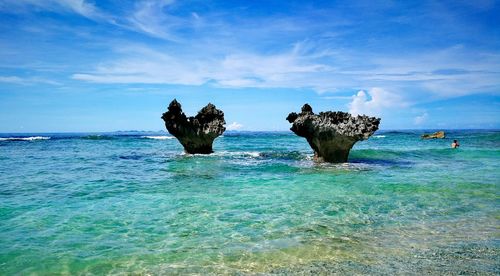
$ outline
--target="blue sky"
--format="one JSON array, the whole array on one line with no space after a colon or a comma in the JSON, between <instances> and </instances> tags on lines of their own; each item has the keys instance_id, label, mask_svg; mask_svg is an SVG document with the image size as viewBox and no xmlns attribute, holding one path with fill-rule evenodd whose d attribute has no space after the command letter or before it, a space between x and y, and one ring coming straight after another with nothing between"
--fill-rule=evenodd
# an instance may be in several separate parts
<instances>
[{"instance_id":1,"label":"blue sky","mask_svg":"<svg viewBox=\"0 0 500 276\"><path fill-rule=\"evenodd\" d=\"M162 130L164 126L160 116L172 99L177 98L187 113L192 114L210 101L225 112L228 129L251 130L287 130L289 125L285 118L290 111L298 111L305 102L310 103L315 111L340 110L382 117L381 129L458 128L500 128L500 3L491 0L459 1L212 1L208 0L186 1L162 0L136 1L109 0L105 1L63 0L0 0L0 132L112 131L117 130Z\"/></svg>"}]
</instances>

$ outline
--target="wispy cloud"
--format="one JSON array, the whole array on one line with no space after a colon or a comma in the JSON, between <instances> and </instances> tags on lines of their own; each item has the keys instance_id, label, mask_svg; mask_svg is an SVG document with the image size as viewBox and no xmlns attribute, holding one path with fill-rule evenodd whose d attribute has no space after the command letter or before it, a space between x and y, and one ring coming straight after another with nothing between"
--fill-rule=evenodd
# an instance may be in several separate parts
<instances>
[{"instance_id":1,"label":"wispy cloud","mask_svg":"<svg viewBox=\"0 0 500 276\"><path fill-rule=\"evenodd\" d=\"M28 78L15 76L0 76L0 83L6 83L22 85L42 84L57 85L62 85L59 82L43 78L36 77L32 77Z\"/></svg>"},{"instance_id":2,"label":"wispy cloud","mask_svg":"<svg viewBox=\"0 0 500 276\"><path fill-rule=\"evenodd\" d=\"M218 91L196 95L198 100L232 95L223 99L229 107L246 99L248 91L254 99L259 95L271 102L285 100L296 105L305 100L342 100L352 112L376 115L383 113L406 126L413 124L416 115L426 125L424 112L435 113L427 103L474 95L486 102L500 95L500 53L498 46L498 29L493 26L500 6L492 0L441 2L426 0L410 3L406 1L378 2L363 0L340 4L330 1L309 2L277 1L271 5L263 2L146 0L130 1L63 0L0 0L0 16L6 24L0 25L0 83L11 90L39 92L38 85L62 83L74 91L122 91L143 89L146 97L163 93L180 94L184 91ZM234 117L248 129L257 124L240 117ZM333 101L324 101L325 109ZM192 93L188 92L183 96L190 97Z\"/></svg>"},{"instance_id":3,"label":"wispy cloud","mask_svg":"<svg viewBox=\"0 0 500 276\"><path fill-rule=\"evenodd\" d=\"M23 79L19 77L15 76L0 76L0 82L9 83L22 83L23 81Z\"/></svg>"},{"instance_id":4,"label":"wispy cloud","mask_svg":"<svg viewBox=\"0 0 500 276\"><path fill-rule=\"evenodd\" d=\"M127 19L129 22L132 29L139 31L158 38L175 41L179 39L172 30L183 27L187 22L180 17L167 14L166 8L174 3L174 0L144 0L136 3L134 12Z\"/></svg>"},{"instance_id":5,"label":"wispy cloud","mask_svg":"<svg viewBox=\"0 0 500 276\"><path fill-rule=\"evenodd\" d=\"M377 87L383 91L392 91L390 95L397 95L401 101L408 103L441 98L450 98L489 91L498 91L500 87L500 60L499 56L483 53L473 53L462 48L451 48L434 52L408 56L394 57L379 55L370 56L362 52L354 53L350 51L334 49L320 45L309 46L302 41L283 51L271 54L250 52L243 49L234 49L220 53L211 48L206 48L206 53L195 49L188 51L189 55L178 53L168 54L147 46L139 46L128 47L119 50L120 55L118 59L103 62L93 70L74 74L74 79L100 83L146 83L192 85L202 85L207 83L224 88L302 88L311 89L320 93L341 91L346 92L355 88L367 90ZM377 97L387 98L389 94L383 94L376 89L367 91L374 93L375 101L363 100L367 106L381 106L381 102L377 102ZM348 67L359 67L355 71ZM420 96L413 91L420 90Z\"/></svg>"},{"instance_id":6,"label":"wispy cloud","mask_svg":"<svg viewBox=\"0 0 500 276\"><path fill-rule=\"evenodd\" d=\"M120 27L164 40L164 44L146 44L139 46L134 42L123 40L111 47L117 50L113 57L103 58L95 66L72 74L72 79L100 83L148 83L199 86L207 83L225 88L303 88L315 90L319 93L353 91L378 87L397 94L408 102L426 98L414 94L417 89L420 94L429 95L428 99L447 98L486 92L498 92L500 88L500 55L494 51L470 49L460 44L433 50L392 53L378 53L352 42L352 49L340 46L336 42L343 41L356 25L355 21L334 13L330 16L336 20L310 20L311 16L324 17L323 12L314 10L298 15L257 17L250 20L223 12L219 14L192 9L185 6L182 13L177 12L182 5L172 0L145 0L136 2L131 10L112 17L106 14L89 1L81 0L28 0L24 1L0 0L0 9L30 7L49 10L75 13L92 19L105 18ZM262 25L267 28L256 28Z\"/></svg>"},{"instance_id":7,"label":"wispy cloud","mask_svg":"<svg viewBox=\"0 0 500 276\"><path fill-rule=\"evenodd\" d=\"M306 57L299 55L293 50L283 53L272 55L263 55L243 53L231 54L218 59L204 56L174 56L144 47L131 47L123 50L127 54L121 59L98 66L95 71L87 73L79 73L71 76L75 79L103 83L154 83L192 85L201 85L209 81L214 82L216 86L237 88L250 87L314 87L314 83L306 81L308 75L331 70L329 66L310 60Z\"/></svg>"},{"instance_id":8,"label":"wispy cloud","mask_svg":"<svg viewBox=\"0 0 500 276\"><path fill-rule=\"evenodd\" d=\"M0 10L12 12L21 12L30 9L34 8L40 10L47 10L57 12L66 12L75 13L88 18L93 19L105 19L107 16L102 12L92 3L85 0L25 0L21 1L15 0L0 0Z\"/></svg>"},{"instance_id":9,"label":"wispy cloud","mask_svg":"<svg viewBox=\"0 0 500 276\"><path fill-rule=\"evenodd\" d=\"M357 71L362 79L375 83L417 85L423 90L426 90L440 96L446 97L460 96L494 90L500 88L500 65L500 55L492 52L482 52L472 51L461 45L457 45L452 47L417 54L398 56L377 56L372 59L372 63L376 65L375 69L367 71Z\"/></svg>"},{"instance_id":10,"label":"wispy cloud","mask_svg":"<svg viewBox=\"0 0 500 276\"><path fill-rule=\"evenodd\" d=\"M230 87L291 87L296 88L313 87L314 83L305 81L304 77L319 73L331 71L331 67L316 61L307 56L301 55L293 51L272 55L244 54L235 54L224 57L220 63L219 70L215 71L213 77L219 85Z\"/></svg>"},{"instance_id":11,"label":"wispy cloud","mask_svg":"<svg viewBox=\"0 0 500 276\"><path fill-rule=\"evenodd\" d=\"M72 79L98 83L119 83L130 84L139 83L198 86L208 84L224 88L278 88L311 89L321 93L354 91L360 89L367 91L355 95L350 108L356 112L376 112L389 107L384 102L394 103L394 97L407 104L429 99L450 98L484 92L497 92L500 88L500 54L493 52L472 50L461 44L437 49L394 54L390 53L376 53L361 45L352 49L337 46L334 42L343 40L354 22L335 15L340 23L328 25L318 20L308 23L299 16L262 17L257 20L267 28L255 32L256 22L232 17L229 13L222 16L187 9L181 14L175 11L181 5L173 0L145 0L134 3L132 10L117 16L117 26L164 40L166 44L141 44L122 40L112 48L116 50L112 58L103 59L93 68L71 74ZM91 19L111 18L89 1L81 0L50 0L44 1L30 0L24 1L0 0L0 9L30 7L54 11L75 13ZM251 44L252 39L256 41L265 41L266 51ZM307 29L323 31L314 34L316 39L307 38ZM330 31L324 32L326 26L335 26L333 37ZM276 47L271 42L275 36L282 42ZM190 36L196 31L196 42ZM283 36L283 30L287 30L287 36ZM315 10L313 14L323 16ZM175 42L174 48L169 42Z\"/></svg>"},{"instance_id":12,"label":"wispy cloud","mask_svg":"<svg viewBox=\"0 0 500 276\"><path fill-rule=\"evenodd\" d=\"M80 73L72 75L72 79L82 80L99 83L135 83L197 85L202 85L210 79L210 74L206 72L208 64L204 61L194 63L185 61L178 57L156 51L143 47L131 47L124 49L120 49L127 55L124 58L104 64L99 65L95 71L87 73Z\"/></svg>"}]
</instances>

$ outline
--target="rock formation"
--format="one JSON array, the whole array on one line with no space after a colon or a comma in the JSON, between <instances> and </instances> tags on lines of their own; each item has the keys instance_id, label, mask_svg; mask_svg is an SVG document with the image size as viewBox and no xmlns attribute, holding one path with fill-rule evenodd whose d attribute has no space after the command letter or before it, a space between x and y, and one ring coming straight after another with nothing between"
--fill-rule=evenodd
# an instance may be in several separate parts
<instances>
[{"instance_id":1,"label":"rock formation","mask_svg":"<svg viewBox=\"0 0 500 276\"><path fill-rule=\"evenodd\" d=\"M305 104L299 114L294 112L290 113L286 119L293 124L291 130L299 136L306 138L309 144L314 151L314 156L315 160L336 163L347 162L350 150L357 141L364 140L373 134L378 128L380 122L380 118L371 117L359 115L355 117L348 113L342 112L321 112L318 114L314 114L310 105Z\"/></svg>"},{"instance_id":2,"label":"rock formation","mask_svg":"<svg viewBox=\"0 0 500 276\"><path fill-rule=\"evenodd\" d=\"M225 130L224 123L225 125L224 115L223 111L217 109L211 102L201 109L195 117L186 117L181 108L181 104L174 99L168 106L168 111L164 113L161 118L165 121L165 125L169 133L176 137L183 146L186 153L194 154L196 153L203 154L209 154L213 152L212 147L214 139L221 135Z\"/></svg>"},{"instance_id":3,"label":"rock formation","mask_svg":"<svg viewBox=\"0 0 500 276\"><path fill-rule=\"evenodd\" d=\"M439 131L437 132L436 132L432 134L425 134L421 135L421 138L424 139L441 139L445 138L445 132L443 131Z\"/></svg>"}]
</instances>

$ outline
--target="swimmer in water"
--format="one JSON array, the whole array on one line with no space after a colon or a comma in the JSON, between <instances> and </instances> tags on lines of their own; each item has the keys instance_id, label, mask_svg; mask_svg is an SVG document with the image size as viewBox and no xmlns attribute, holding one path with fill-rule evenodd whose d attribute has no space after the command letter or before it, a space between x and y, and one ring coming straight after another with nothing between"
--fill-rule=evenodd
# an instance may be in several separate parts
<instances>
[{"instance_id":1,"label":"swimmer in water","mask_svg":"<svg viewBox=\"0 0 500 276\"><path fill-rule=\"evenodd\" d=\"M458 148L460 146L457 140L456 141L455 139L451 145L452 148Z\"/></svg>"}]
</instances>

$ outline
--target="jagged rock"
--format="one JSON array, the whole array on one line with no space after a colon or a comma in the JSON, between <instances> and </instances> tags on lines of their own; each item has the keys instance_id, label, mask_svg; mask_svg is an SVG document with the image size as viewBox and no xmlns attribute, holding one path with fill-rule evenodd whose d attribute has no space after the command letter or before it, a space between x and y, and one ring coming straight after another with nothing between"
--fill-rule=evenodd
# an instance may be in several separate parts
<instances>
[{"instance_id":1,"label":"jagged rock","mask_svg":"<svg viewBox=\"0 0 500 276\"><path fill-rule=\"evenodd\" d=\"M286 119L292 124L291 130L299 136L306 138L309 144L314 151L314 156L315 160L335 163L347 162L350 150L357 141L368 139L378 128L380 122L380 118L370 117L363 115L354 116L345 112L333 112L331 111L314 114L310 105L305 104L299 114L294 112L290 113Z\"/></svg>"},{"instance_id":2,"label":"jagged rock","mask_svg":"<svg viewBox=\"0 0 500 276\"><path fill-rule=\"evenodd\" d=\"M421 138L424 139L441 139L445 138L445 132L443 131L439 131L437 132L436 132L432 134L425 134L421 135Z\"/></svg>"},{"instance_id":3,"label":"jagged rock","mask_svg":"<svg viewBox=\"0 0 500 276\"><path fill-rule=\"evenodd\" d=\"M174 99L169 105L167 112L163 113L161 118L165 121L165 125L169 133L176 137L183 146L186 152L192 154L198 153L201 154L209 154L213 152L212 146L214 139L221 135L225 130L224 112L220 110L210 103L201 109L195 117L187 117L182 110L181 104Z\"/></svg>"}]
</instances>

